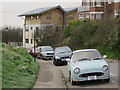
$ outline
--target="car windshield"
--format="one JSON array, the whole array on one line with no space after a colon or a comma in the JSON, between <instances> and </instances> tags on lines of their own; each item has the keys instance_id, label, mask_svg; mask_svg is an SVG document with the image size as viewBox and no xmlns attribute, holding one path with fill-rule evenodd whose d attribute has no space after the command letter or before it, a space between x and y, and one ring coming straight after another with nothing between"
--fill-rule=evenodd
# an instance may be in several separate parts
<instances>
[{"instance_id":1,"label":"car windshield","mask_svg":"<svg viewBox=\"0 0 120 90\"><path fill-rule=\"evenodd\" d=\"M49 51L53 51L54 50L50 47L42 47L41 50L43 52Z\"/></svg>"},{"instance_id":2,"label":"car windshield","mask_svg":"<svg viewBox=\"0 0 120 90\"><path fill-rule=\"evenodd\" d=\"M78 61L89 60L94 59L92 60L97 60L102 58L101 54L97 51L82 51L74 53L72 57L72 61Z\"/></svg>"},{"instance_id":3,"label":"car windshield","mask_svg":"<svg viewBox=\"0 0 120 90\"><path fill-rule=\"evenodd\" d=\"M57 54L66 53L71 53L72 52L70 48L68 47L59 47L55 49L55 53Z\"/></svg>"}]
</instances>

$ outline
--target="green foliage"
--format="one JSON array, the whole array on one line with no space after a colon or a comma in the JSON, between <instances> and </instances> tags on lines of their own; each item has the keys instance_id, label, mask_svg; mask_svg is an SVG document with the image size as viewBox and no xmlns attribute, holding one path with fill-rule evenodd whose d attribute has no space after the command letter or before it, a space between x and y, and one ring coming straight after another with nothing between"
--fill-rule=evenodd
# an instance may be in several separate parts
<instances>
[{"instance_id":1,"label":"green foliage","mask_svg":"<svg viewBox=\"0 0 120 90\"><path fill-rule=\"evenodd\" d=\"M38 66L39 66L37 62L34 62L34 61L33 57L28 54L25 49L19 48L15 48L6 44L1 44L2 48L1 50L2 52L2 87L5 88L31 88L33 86L36 79L38 70Z\"/></svg>"},{"instance_id":2,"label":"green foliage","mask_svg":"<svg viewBox=\"0 0 120 90\"><path fill-rule=\"evenodd\" d=\"M62 35L66 38L72 35L71 33L74 29L75 28L79 25L88 21L90 20L88 19L84 19L86 20L83 20L79 21L81 20L77 21L71 21L69 25L67 25L69 26L64 29L64 34Z\"/></svg>"},{"instance_id":3,"label":"green foliage","mask_svg":"<svg viewBox=\"0 0 120 90\"><path fill-rule=\"evenodd\" d=\"M120 59L119 52L120 54L120 37L119 33L120 31L118 25L119 20L117 19L110 19L105 21L101 21L99 20L100 21L84 20L86 21L82 20L82 21L71 22L67 28L65 28L64 35L64 40L66 40L66 38L69 38L69 44L66 45L69 45L72 49L76 50L74 49L90 48L95 48L101 51L102 54L104 54L108 55L108 58L119 59Z\"/></svg>"},{"instance_id":4,"label":"green foliage","mask_svg":"<svg viewBox=\"0 0 120 90\"><path fill-rule=\"evenodd\" d=\"M109 58L116 59L120 59L120 24L120 19L116 18L112 18L112 19L105 20L103 21L101 20L95 21L87 19L83 20L76 21L72 21L68 26L69 27L64 28L62 31L56 32L52 30L47 31L41 40L41 41L39 45L49 45L54 47L59 46L63 46L67 45L73 49L74 50L79 49L90 48L94 48L99 50L102 54L102 55L106 54L108 57Z\"/></svg>"}]
</instances>

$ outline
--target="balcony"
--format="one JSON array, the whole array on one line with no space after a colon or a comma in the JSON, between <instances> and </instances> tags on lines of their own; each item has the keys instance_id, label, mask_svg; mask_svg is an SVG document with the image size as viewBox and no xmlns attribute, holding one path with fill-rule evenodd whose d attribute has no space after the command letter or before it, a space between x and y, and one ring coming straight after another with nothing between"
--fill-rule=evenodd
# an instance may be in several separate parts
<instances>
[{"instance_id":1,"label":"balcony","mask_svg":"<svg viewBox=\"0 0 120 90\"><path fill-rule=\"evenodd\" d=\"M90 12L90 6L88 5L84 5L86 6L80 6L78 9L79 14L80 13L85 12Z\"/></svg>"}]
</instances>

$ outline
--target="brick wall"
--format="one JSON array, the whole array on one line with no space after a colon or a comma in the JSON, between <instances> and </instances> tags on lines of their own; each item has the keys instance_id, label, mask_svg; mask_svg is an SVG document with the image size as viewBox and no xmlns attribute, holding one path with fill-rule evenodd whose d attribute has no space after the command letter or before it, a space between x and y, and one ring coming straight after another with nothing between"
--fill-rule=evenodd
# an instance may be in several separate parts
<instances>
[{"instance_id":1,"label":"brick wall","mask_svg":"<svg viewBox=\"0 0 120 90\"><path fill-rule=\"evenodd\" d=\"M25 24L28 24L26 25L31 24L50 24L59 25L63 25L64 21L63 23L63 19L64 13L59 9L56 9L49 11L41 14L41 16L40 14L38 20L34 14L33 19L30 19L29 16L26 16ZM49 14L51 14L51 19L46 19L46 15ZM60 16L58 15L61 15L61 19L59 18Z\"/></svg>"},{"instance_id":2,"label":"brick wall","mask_svg":"<svg viewBox=\"0 0 120 90\"><path fill-rule=\"evenodd\" d=\"M78 15L77 10L71 12L67 15L66 16L66 24L68 24L72 21L78 20L79 16L79 13ZM74 19L70 19L69 15L74 15Z\"/></svg>"}]
</instances>

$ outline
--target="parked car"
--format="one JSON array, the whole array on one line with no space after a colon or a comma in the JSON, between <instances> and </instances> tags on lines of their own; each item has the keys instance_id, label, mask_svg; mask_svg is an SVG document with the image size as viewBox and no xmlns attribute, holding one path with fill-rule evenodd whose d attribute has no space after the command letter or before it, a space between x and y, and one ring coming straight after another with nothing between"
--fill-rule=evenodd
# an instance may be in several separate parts
<instances>
[{"instance_id":1,"label":"parked car","mask_svg":"<svg viewBox=\"0 0 120 90\"><path fill-rule=\"evenodd\" d=\"M51 46L42 46L38 47L39 52L37 54L37 58L44 59L53 59L54 53L54 52Z\"/></svg>"},{"instance_id":2,"label":"parked car","mask_svg":"<svg viewBox=\"0 0 120 90\"><path fill-rule=\"evenodd\" d=\"M67 46L62 46L64 47L59 47L55 48L54 55L53 64L57 66L58 65L63 64L67 64L67 61L64 59L71 58L72 53L71 49Z\"/></svg>"},{"instance_id":3,"label":"parked car","mask_svg":"<svg viewBox=\"0 0 120 90\"><path fill-rule=\"evenodd\" d=\"M76 84L77 81L84 81L97 80L101 80L109 82L110 80L110 72L108 63L103 59L107 57L104 54L103 58L100 53L95 49L85 49L83 50L77 50L73 52L71 59L67 59L68 61L68 67L69 79L72 85Z\"/></svg>"},{"instance_id":4,"label":"parked car","mask_svg":"<svg viewBox=\"0 0 120 90\"><path fill-rule=\"evenodd\" d=\"M34 57L36 57L38 50L37 48L33 48L29 51L27 52Z\"/></svg>"}]
</instances>

